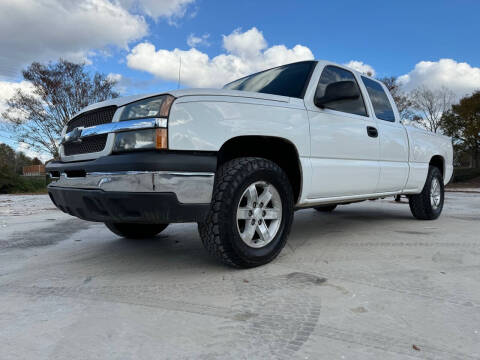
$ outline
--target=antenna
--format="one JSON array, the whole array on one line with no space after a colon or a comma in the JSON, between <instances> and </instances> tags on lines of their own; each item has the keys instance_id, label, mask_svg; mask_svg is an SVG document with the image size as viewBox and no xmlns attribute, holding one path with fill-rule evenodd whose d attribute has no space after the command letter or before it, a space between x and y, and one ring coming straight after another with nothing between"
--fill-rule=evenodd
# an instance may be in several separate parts
<instances>
[{"instance_id":1,"label":"antenna","mask_svg":"<svg viewBox=\"0 0 480 360\"><path fill-rule=\"evenodd\" d=\"M179 67L178 80L178 84L177 89L179 89L181 84L181 57L180 55L179 62Z\"/></svg>"}]
</instances>

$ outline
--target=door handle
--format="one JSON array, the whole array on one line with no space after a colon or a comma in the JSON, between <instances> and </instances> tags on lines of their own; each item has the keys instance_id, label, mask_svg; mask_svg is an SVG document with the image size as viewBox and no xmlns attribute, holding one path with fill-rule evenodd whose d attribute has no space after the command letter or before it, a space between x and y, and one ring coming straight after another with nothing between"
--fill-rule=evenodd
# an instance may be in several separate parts
<instances>
[{"instance_id":1,"label":"door handle","mask_svg":"<svg viewBox=\"0 0 480 360\"><path fill-rule=\"evenodd\" d=\"M376 128L372 126L367 126L367 132L368 136L375 138L378 137L378 132Z\"/></svg>"}]
</instances>

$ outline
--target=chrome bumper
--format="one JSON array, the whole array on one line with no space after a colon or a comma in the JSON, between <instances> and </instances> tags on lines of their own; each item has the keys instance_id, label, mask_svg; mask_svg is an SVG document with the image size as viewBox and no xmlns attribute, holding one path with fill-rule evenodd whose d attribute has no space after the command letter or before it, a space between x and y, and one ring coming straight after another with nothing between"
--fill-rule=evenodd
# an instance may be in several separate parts
<instances>
[{"instance_id":1,"label":"chrome bumper","mask_svg":"<svg viewBox=\"0 0 480 360\"><path fill-rule=\"evenodd\" d=\"M52 178L49 187L54 188L95 189L107 192L158 193L174 193L180 203L204 204L211 202L214 180L214 173L202 172L193 172L145 171L128 171L126 172L96 172L88 173L82 177L68 177L65 173L61 173L59 178Z\"/></svg>"}]
</instances>

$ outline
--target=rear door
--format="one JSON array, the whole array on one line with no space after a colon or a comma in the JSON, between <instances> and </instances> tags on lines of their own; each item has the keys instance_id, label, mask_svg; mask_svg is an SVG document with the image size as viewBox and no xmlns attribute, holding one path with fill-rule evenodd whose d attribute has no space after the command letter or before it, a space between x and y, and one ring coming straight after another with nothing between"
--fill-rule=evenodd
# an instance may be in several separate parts
<instances>
[{"instance_id":1,"label":"rear door","mask_svg":"<svg viewBox=\"0 0 480 360\"><path fill-rule=\"evenodd\" d=\"M372 79L362 76L362 80L366 88L374 112L373 116L377 119L380 150L380 172L378 184L376 190L377 193L396 192L403 190L407 180L409 170L408 159L408 153L409 149L408 138L405 128L400 122L399 115L392 98L384 84Z\"/></svg>"},{"instance_id":2,"label":"rear door","mask_svg":"<svg viewBox=\"0 0 480 360\"><path fill-rule=\"evenodd\" d=\"M307 195L308 199L316 199L371 194L375 192L379 174L378 158L379 154L379 141L375 133L376 129L376 120L369 116L362 92L359 86L359 78L352 72L342 67L331 65L326 65L321 70L317 68L312 77L312 85L316 83L316 89L310 88L305 97L305 102L309 117L311 134L311 150L312 182ZM324 96L326 87L335 82L354 82L358 97L330 103L321 108L316 106L314 102L315 93L320 97Z\"/></svg>"}]
</instances>

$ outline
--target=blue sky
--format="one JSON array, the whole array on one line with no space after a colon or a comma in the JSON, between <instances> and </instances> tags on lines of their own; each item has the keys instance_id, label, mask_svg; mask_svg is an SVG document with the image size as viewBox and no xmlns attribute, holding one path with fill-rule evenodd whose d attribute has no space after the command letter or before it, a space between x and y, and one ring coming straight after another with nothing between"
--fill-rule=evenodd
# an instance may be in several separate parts
<instances>
[{"instance_id":1,"label":"blue sky","mask_svg":"<svg viewBox=\"0 0 480 360\"><path fill-rule=\"evenodd\" d=\"M48 2L29 0L6 0L0 4L0 13L9 14L0 23L0 48L5 49L0 56L0 112L5 109L5 101L18 86L28 92L28 84L21 82L20 70L33 61L53 61L61 57L76 61L88 61L88 70L102 72L120 80L117 88L123 94L162 91L177 87L176 80L179 58L182 57L182 83L183 87L216 86L252 72L283 63L314 57L351 65L361 71L373 71L377 77L396 75L406 91L422 85L431 87L450 86L459 97L480 87L480 49L478 45L480 2L475 0L437 1L257 1L157 0L52 0ZM3 131L0 140L18 148L19 144L9 139L11 135Z\"/></svg>"},{"instance_id":2,"label":"blue sky","mask_svg":"<svg viewBox=\"0 0 480 360\"><path fill-rule=\"evenodd\" d=\"M345 63L355 60L371 65L378 76L399 76L409 73L419 61L437 61L444 58L467 63L474 67L480 67L480 47L478 46L480 2L472 0L446 1L404 1L400 2L380 1L363 2L361 6L358 1L284 1L210 1L202 0L188 6L185 16L177 20L174 27L166 21L147 19L151 34L140 40L150 42L158 49L179 49L188 50L187 39L190 34L198 36L208 34L208 46L199 45L198 49L211 57L225 52L222 46L222 35L227 35L236 29L245 31L254 27L261 31L269 46L283 44L289 49L299 43L309 48L315 57ZM177 87L175 83L156 78L147 72L130 69L123 61L127 52L113 50L114 56L105 58L96 57L92 68L105 73L118 73L139 82L136 86L132 83L125 92L164 90Z\"/></svg>"}]
</instances>

